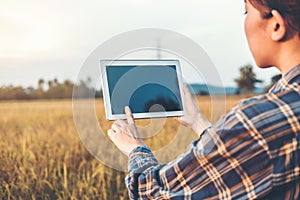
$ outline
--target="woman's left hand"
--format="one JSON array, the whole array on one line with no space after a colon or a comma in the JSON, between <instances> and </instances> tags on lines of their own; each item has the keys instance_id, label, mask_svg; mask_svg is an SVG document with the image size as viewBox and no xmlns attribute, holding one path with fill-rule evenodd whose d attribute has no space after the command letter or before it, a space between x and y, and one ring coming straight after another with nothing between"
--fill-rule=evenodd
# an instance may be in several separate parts
<instances>
[{"instance_id":1,"label":"woman's left hand","mask_svg":"<svg viewBox=\"0 0 300 200\"><path fill-rule=\"evenodd\" d=\"M125 108L125 112L127 120L127 122L123 120L119 120L115 121L111 127L112 128L107 131L109 137L112 141L122 152L128 156L131 151L135 148L139 146L144 146L145 144L142 139L136 127L130 108L127 105Z\"/></svg>"}]
</instances>

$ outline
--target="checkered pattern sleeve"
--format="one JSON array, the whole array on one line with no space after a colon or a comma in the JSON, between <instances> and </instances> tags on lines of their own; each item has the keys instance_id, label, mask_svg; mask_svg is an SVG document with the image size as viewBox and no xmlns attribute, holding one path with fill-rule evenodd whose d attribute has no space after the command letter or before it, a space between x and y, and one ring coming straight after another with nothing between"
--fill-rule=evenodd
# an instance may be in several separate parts
<instances>
[{"instance_id":1,"label":"checkered pattern sleeve","mask_svg":"<svg viewBox=\"0 0 300 200\"><path fill-rule=\"evenodd\" d=\"M209 129L201 139L193 142L186 152L174 161L166 165L159 165L152 154L148 149L133 153L130 158L130 171L127 180L127 184L130 191L131 198L136 199L203 199L208 198L217 199L246 198L254 198L268 191L264 190L270 186L272 178L272 165L268 154L265 148L257 143L253 145L249 135L245 134L239 136L234 140L228 137L220 138L215 130ZM242 139L249 140L242 144L236 141ZM227 135L227 131L223 131L222 135Z\"/></svg>"},{"instance_id":2,"label":"checkered pattern sleeve","mask_svg":"<svg viewBox=\"0 0 300 200\"><path fill-rule=\"evenodd\" d=\"M126 178L126 182L131 199L261 199L299 199L300 153L300 95L299 83L285 84L285 89L243 101L224 117L223 121L206 130L201 138L193 142L182 155L168 164L160 165L148 147L139 147L132 152L129 157L129 172Z\"/></svg>"}]
</instances>

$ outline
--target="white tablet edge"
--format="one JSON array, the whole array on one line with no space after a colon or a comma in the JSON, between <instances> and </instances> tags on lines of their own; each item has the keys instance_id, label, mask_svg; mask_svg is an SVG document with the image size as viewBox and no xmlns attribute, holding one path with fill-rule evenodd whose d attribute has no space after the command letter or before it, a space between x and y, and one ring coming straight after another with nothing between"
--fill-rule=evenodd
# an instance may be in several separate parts
<instances>
[{"instance_id":1,"label":"white tablet edge","mask_svg":"<svg viewBox=\"0 0 300 200\"><path fill-rule=\"evenodd\" d=\"M114 65L126 66L126 65L130 66L135 65L175 65L176 69L178 83L180 94L181 101L182 105L182 110L180 111L172 111L145 113L133 113L133 117L134 119L157 118L170 117L183 116L184 114L184 107L183 109L184 102L183 91L182 86L183 88L183 82L181 69L179 60L176 59L172 60L128 60L118 60L106 59L102 60L101 58L100 63L100 70L102 78L102 88L104 105L105 109L106 117L107 120L111 120L126 119L126 115L124 114L112 114L111 110L112 112L110 101L110 97L108 87L107 77L106 70L106 66L113 64Z\"/></svg>"}]
</instances>

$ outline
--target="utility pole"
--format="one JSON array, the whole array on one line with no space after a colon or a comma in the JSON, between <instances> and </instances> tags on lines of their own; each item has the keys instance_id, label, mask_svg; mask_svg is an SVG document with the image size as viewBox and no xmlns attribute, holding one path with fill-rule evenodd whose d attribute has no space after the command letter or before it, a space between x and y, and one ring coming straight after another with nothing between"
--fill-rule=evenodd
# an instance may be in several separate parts
<instances>
[{"instance_id":1,"label":"utility pole","mask_svg":"<svg viewBox=\"0 0 300 200\"><path fill-rule=\"evenodd\" d=\"M161 58L161 42L159 38L157 40L157 59L160 60Z\"/></svg>"}]
</instances>

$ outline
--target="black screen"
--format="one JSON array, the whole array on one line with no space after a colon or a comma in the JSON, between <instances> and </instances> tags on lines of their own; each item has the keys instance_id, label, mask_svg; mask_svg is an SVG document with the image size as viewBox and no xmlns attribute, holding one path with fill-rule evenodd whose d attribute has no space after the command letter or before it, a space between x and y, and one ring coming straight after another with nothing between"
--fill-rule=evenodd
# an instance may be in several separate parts
<instances>
[{"instance_id":1,"label":"black screen","mask_svg":"<svg viewBox=\"0 0 300 200\"><path fill-rule=\"evenodd\" d=\"M176 70L176 66L171 65L165 66L147 66L106 66L109 92L111 102L112 114L124 114L124 107L129 105L133 113L145 113L149 112L178 111L182 111L182 105Z\"/></svg>"}]
</instances>

